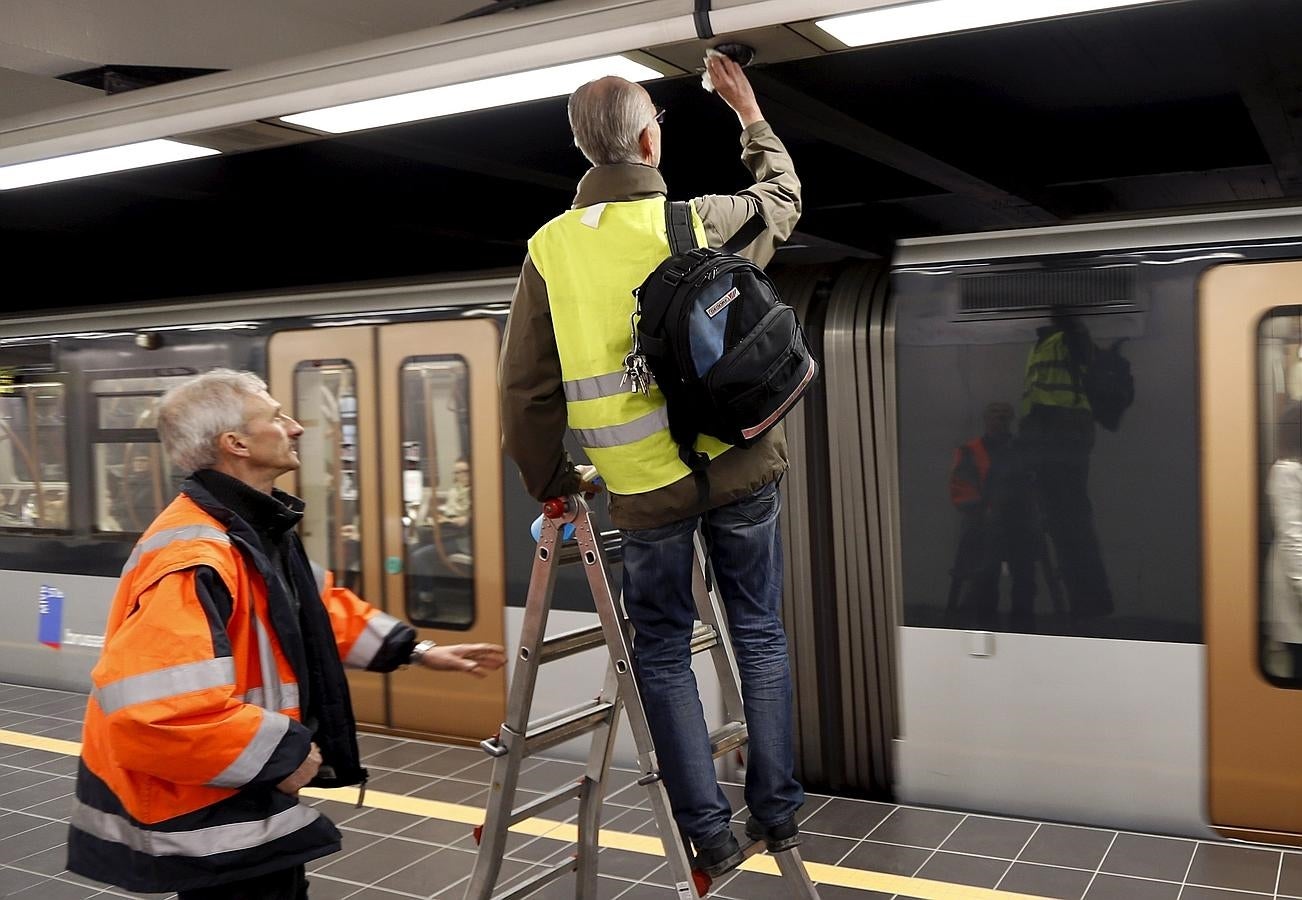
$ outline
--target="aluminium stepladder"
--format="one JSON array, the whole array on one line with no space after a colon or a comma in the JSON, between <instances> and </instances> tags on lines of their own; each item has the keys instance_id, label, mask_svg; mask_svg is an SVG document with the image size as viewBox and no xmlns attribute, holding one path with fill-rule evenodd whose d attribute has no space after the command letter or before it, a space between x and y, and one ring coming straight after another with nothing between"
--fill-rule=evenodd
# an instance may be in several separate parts
<instances>
[{"instance_id":1,"label":"aluminium stepladder","mask_svg":"<svg viewBox=\"0 0 1302 900\"><path fill-rule=\"evenodd\" d=\"M569 873L576 872L575 900L598 900L598 833L606 783L621 710L626 710L637 750L640 784L648 789L651 807L664 849L676 900L699 900L707 895L712 879L691 867L691 856L672 816L632 668L630 626L609 582L608 557L618 552L618 534L596 532L584 497L577 495L547 501L530 579L519 650L509 692L507 717L498 734L480 744L494 760L485 822L474 831L480 849L464 900L522 900ZM695 593L699 621L691 638L692 653L710 650L722 693L725 724L709 734L715 759L744 746L747 735L736 665L719 599L707 578L708 562L697 537ZM509 827L578 798L575 855L495 894ZM544 664L605 644L610 660L600 695L589 702L529 721L539 670ZM513 807L521 766L528 757L586 733L593 734L584 776L520 807ZM601 623L550 637L545 634L558 565L582 563ZM792 900L818 900L818 895L795 848L774 855L781 874L790 887ZM766 849L762 841L743 845L747 857ZM575 543L561 541L563 526L573 523Z\"/></svg>"}]
</instances>

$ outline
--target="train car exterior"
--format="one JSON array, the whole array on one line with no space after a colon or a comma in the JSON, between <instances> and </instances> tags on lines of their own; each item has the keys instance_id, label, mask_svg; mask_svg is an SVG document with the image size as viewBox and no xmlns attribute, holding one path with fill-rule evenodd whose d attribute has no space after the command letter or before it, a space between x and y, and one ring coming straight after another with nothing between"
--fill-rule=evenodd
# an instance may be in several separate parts
<instances>
[{"instance_id":1,"label":"train car exterior","mask_svg":"<svg viewBox=\"0 0 1302 900\"><path fill-rule=\"evenodd\" d=\"M1288 753L1302 735L1302 672L1279 609L1288 595L1287 537L1272 490L1290 470L1278 428L1302 396L1302 210L1269 210L904 242L891 266L868 262L778 267L778 286L800 313L826 375L787 420L792 469L784 481L785 610L795 670L801 777L823 790L1133 829L1290 841L1302 834L1302 775ZM491 276L448 283L317 291L0 320L0 549L12 625L0 639L0 679L84 690L115 578L138 532L181 477L161 458L150 418L154 400L174 381L216 364L258 371L306 428L294 490L307 499L306 546L341 579L434 638L515 639L528 575L535 508L500 452L494 365L512 279ZM505 681L497 678L455 694L433 676L358 674L352 683L359 719L372 728L475 742L501 722ZM567 660L539 694L556 710L592 696L606 661L592 653ZM591 623L591 604L573 577L559 590L554 630Z\"/></svg>"}]
</instances>

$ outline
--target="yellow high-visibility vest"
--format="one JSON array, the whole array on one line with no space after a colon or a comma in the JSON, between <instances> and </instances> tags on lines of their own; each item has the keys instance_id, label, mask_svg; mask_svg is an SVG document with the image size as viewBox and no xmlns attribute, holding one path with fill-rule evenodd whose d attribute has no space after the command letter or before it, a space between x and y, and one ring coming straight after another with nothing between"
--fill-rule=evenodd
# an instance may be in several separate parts
<instances>
[{"instance_id":1,"label":"yellow high-visibility vest","mask_svg":"<svg viewBox=\"0 0 1302 900\"><path fill-rule=\"evenodd\" d=\"M625 358L632 350L632 328L636 302L633 292L670 253L663 196L643 200L603 203L567 211L542 227L529 241L529 255L546 284L567 403L568 424L610 491L619 494L641 494L672 484L690 473L670 435L665 398L655 385L648 394L633 392L623 380ZM730 445L702 435L695 448L713 458L730 449ZM707 246L704 230L695 206L691 208L692 224L699 246Z\"/></svg>"},{"instance_id":2,"label":"yellow high-visibility vest","mask_svg":"<svg viewBox=\"0 0 1302 900\"><path fill-rule=\"evenodd\" d=\"M1038 341L1028 358L1024 381L1023 412L1028 412L1035 405L1061 408L1090 410L1091 406L1080 379L1080 367L1074 364L1064 331L1057 330Z\"/></svg>"}]
</instances>

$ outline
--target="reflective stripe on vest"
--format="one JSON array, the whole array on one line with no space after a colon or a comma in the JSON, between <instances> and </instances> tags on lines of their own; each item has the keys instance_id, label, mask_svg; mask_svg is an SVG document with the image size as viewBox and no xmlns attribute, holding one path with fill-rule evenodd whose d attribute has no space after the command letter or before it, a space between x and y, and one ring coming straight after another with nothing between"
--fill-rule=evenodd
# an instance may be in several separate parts
<instances>
[{"instance_id":1,"label":"reflective stripe on vest","mask_svg":"<svg viewBox=\"0 0 1302 900\"><path fill-rule=\"evenodd\" d=\"M372 662L382 647L384 640L398 623L397 619L385 613L378 612L368 620L364 629L352 646L344 661L346 665L363 669Z\"/></svg>"},{"instance_id":2,"label":"reflective stripe on vest","mask_svg":"<svg viewBox=\"0 0 1302 900\"><path fill-rule=\"evenodd\" d=\"M635 309L634 289L669 255L664 197L645 199L570 210L542 227L529 242L530 257L545 282L562 370L569 426L610 490L619 494L642 494L673 483L689 474L669 433L663 394L653 386L648 394L632 392L622 382L624 359L632 347L631 319ZM730 446L703 436L695 446L713 459ZM706 246L705 232L694 206L691 219L699 245Z\"/></svg>"},{"instance_id":3,"label":"reflective stripe on vest","mask_svg":"<svg viewBox=\"0 0 1302 900\"><path fill-rule=\"evenodd\" d=\"M1028 413L1033 406L1041 406L1090 410L1090 404L1081 384L1077 367L1073 363L1065 334L1061 331L1056 331L1037 342L1028 359L1024 381L1023 410Z\"/></svg>"}]
</instances>

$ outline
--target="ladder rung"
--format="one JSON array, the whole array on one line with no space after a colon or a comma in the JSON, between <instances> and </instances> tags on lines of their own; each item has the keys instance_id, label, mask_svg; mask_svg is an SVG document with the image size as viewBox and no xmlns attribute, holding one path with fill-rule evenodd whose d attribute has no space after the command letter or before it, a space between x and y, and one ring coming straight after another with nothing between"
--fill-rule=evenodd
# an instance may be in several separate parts
<instances>
[{"instance_id":1,"label":"ladder rung","mask_svg":"<svg viewBox=\"0 0 1302 900\"><path fill-rule=\"evenodd\" d=\"M614 707L613 703L598 698L581 705L551 715L529 724L526 734L524 755L529 756L583 734L608 721Z\"/></svg>"},{"instance_id":2,"label":"ladder rung","mask_svg":"<svg viewBox=\"0 0 1302 900\"><path fill-rule=\"evenodd\" d=\"M600 532L599 538L607 559L610 563L622 560L622 540L618 530ZM570 565L581 561L581 554L576 540L571 540L563 543L556 555L557 565Z\"/></svg>"},{"instance_id":3,"label":"ladder rung","mask_svg":"<svg viewBox=\"0 0 1302 900\"><path fill-rule=\"evenodd\" d=\"M717 758L745 744L747 740L747 731L745 723L736 721L727 723L709 734L713 757Z\"/></svg>"},{"instance_id":4,"label":"ladder rung","mask_svg":"<svg viewBox=\"0 0 1302 900\"><path fill-rule=\"evenodd\" d=\"M493 900L520 900L533 894L546 885L571 872L577 870L578 864L577 855L548 869L531 878L505 893L494 895Z\"/></svg>"},{"instance_id":5,"label":"ladder rung","mask_svg":"<svg viewBox=\"0 0 1302 900\"><path fill-rule=\"evenodd\" d=\"M580 797L584 780L580 780L576 783L565 785L512 811L509 818L508 827L540 814L571 799L576 799Z\"/></svg>"},{"instance_id":6,"label":"ladder rung","mask_svg":"<svg viewBox=\"0 0 1302 900\"><path fill-rule=\"evenodd\" d=\"M698 623L692 634L691 645L691 653L695 654L715 647L718 643L718 636L713 626L708 624Z\"/></svg>"},{"instance_id":7,"label":"ladder rung","mask_svg":"<svg viewBox=\"0 0 1302 900\"><path fill-rule=\"evenodd\" d=\"M539 653L539 664L567 657L592 648L605 645L602 626L597 624L592 626L573 630L544 640Z\"/></svg>"}]
</instances>

